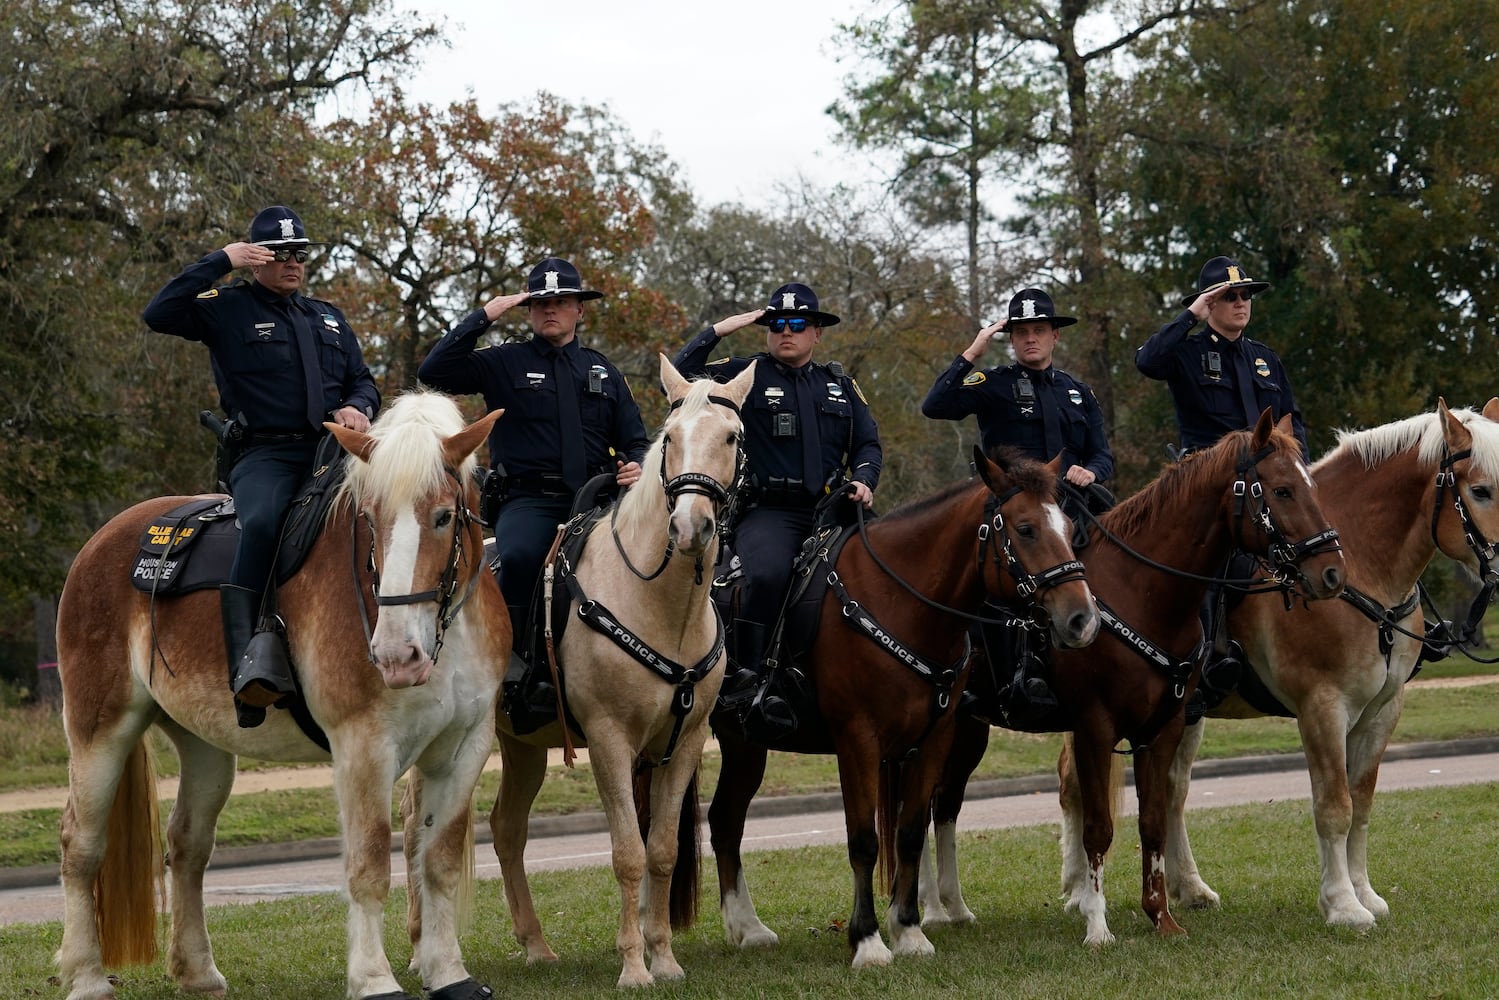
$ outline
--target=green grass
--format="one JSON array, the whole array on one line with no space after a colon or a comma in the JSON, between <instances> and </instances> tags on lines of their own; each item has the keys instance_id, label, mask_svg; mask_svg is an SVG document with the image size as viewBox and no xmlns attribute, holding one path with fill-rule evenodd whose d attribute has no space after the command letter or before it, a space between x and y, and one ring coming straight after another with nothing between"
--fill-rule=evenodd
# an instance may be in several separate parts
<instances>
[{"instance_id":1,"label":"green grass","mask_svg":"<svg viewBox=\"0 0 1499 1000\"><path fill-rule=\"evenodd\" d=\"M223 847L338 836L337 812L330 789L302 789L233 796L220 818L216 842ZM1499 685L1451 689L1417 689L1409 691L1394 741L1415 742L1499 735ZM1293 719L1210 720L1201 755L1204 759L1298 751L1301 743ZM980 780L1054 773L1061 736L1017 733L992 729L989 748L972 780ZM0 814L0 868L57 862L59 809L42 809ZM832 757L772 753L761 796L837 791L837 764ZM558 815L598 809L597 795L590 770L584 765L571 769L552 767L533 811L536 815ZM476 818L483 818L496 799L499 775L484 774L476 798ZM719 761L716 755L706 755L699 784L705 803L717 783ZM175 772L175 757L167 748L155 755L161 772Z\"/></svg>"},{"instance_id":2,"label":"green grass","mask_svg":"<svg viewBox=\"0 0 1499 1000\"><path fill-rule=\"evenodd\" d=\"M1304 802L1197 811L1193 821L1194 848L1225 904L1218 910L1177 913L1190 935L1170 940L1157 939L1139 911L1134 824L1125 824L1106 886L1115 945L1094 952L1082 945L1083 921L1058 904L1056 827L981 832L961 839L966 898L980 918L974 927L933 930L934 959L898 961L891 968L853 972L842 926L850 905L847 859L841 846L749 854L748 875L763 919L782 936L775 951L730 951L708 889L701 924L675 939L674 951L688 973L686 981L655 986L653 998L877 997L881 1000L924 1000L932 996L1030 998L1224 1000L1279 997L1450 1000L1499 996L1499 915L1488 879L1474 876L1492 867L1492 832L1499 824L1499 786L1483 786L1382 794L1371 849L1375 882L1392 905L1392 916L1366 934L1325 927L1316 908L1317 862L1310 821ZM469 970L507 999L614 996L619 966L614 949L618 895L608 868L533 874L532 885L550 942L562 960L552 967L527 968L510 934L499 881L480 883L474 923L462 939ZM345 905L333 895L209 910L216 957L234 996L337 997L343 995ZM59 924L9 926L0 932L0 997L61 997L50 961L60 942ZM120 1000L179 1000L161 964L121 972ZM396 890L386 908L386 943L400 982L415 995L421 984L403 969L411 952L403 933L403 896Z\"/></svg>"}]
</instances>

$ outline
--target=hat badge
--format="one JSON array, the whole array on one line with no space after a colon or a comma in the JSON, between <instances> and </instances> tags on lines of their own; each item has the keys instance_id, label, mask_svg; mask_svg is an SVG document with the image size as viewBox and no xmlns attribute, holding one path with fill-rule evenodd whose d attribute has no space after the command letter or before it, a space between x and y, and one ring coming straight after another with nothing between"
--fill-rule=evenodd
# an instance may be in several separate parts
<instances>
[{"instance_id":1,"label":"hat badge","mask_svg":"<svg viewBox=\"0 0 1499 1000\"><path fill-rule=\"evenodd\" d=\"M1227 267L1228 282L1236 283L1244 280L1241 270L1238 266L1231 265Z\"/></svg>"},{"instance_id":2,"label":"hat badge","mask_svg":"<svg viewBox=\"0 0 1499 1000\"><path fill-rule=\"evenodd\" d=\"M1022 310L1019 318L1024 319L1028 319L1037 318L1037 313L1035 307L1035 299L1027 298L1021 301Z\"/></svg>"},{"instance_id":3,"label":"hat badge","mask_svg":"<svg viewBox=\"0 0 1499 1000\"><path fill-rule=\"evenodd\" d=\"M295 237L294 220L290 218L283 218L279 220L280 234L282 239L292 239Z\"/></svg>"},{"instance_id":4,"label":"hat badge","mask_svg":"<svg viewBox=\"0 0 1499 1000\"><path fill-rule=\"evenodd\" d=\"M782 309L789 310L794 310L797 308L796 303L796 297L794 292L786 292L782 294Z\"/></svg>"},{"instance_id":5,"label":"hat badge","mask_svg":"<svg viewBox=\"0 0 1499 1000\"><path fill-rule=\"evenodd\" d=\"M559 290L559 272L555 270L550 270L545 273L545 290L550 291L555 291Z\"/></svg>"}]
</instances>

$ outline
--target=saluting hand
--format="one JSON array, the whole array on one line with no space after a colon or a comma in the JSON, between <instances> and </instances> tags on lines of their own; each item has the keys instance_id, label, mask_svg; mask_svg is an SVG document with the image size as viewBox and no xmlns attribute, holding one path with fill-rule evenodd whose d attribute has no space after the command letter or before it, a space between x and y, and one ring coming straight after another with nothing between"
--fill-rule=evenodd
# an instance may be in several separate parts
<instances>
[{"instance_id":1,"label":"saluting hand","mask_svg":"<svg viewBox=\"0 0 1499 1000\"><path fill-rule=\"evenodd\" d=\"M530 295L529 291L508 295L498 296L487 301L483 307L486 316L492 322L497 321L503 313L527 300Z\"/></svg>"},{"instance_id":2,"label":"saluting hand","mask_svg":"<svg viewBox=\"0 0 1499 1000\"><path fill-rule=\"evenodd\" d=\"M225 246L223 250L228 256L232 268L250 267L271 263L274 259L274 253L266 247L246 242L236 242Z\"/></svg>"},{"instance_id":3,"label":"saluting hand","mask_svg":"<svg viewBox=\"0 0 1499 1000\"><path fill-rule=\"evenodd\" d=\"M1195 318L1200 321L1204 320L1208 317L1211 306L1218 300L1226 289L1225 286L1210 290L1199 295L1194 299L1188 308Z\"/></svg>"},{"instance_id":4,"label":"saluting hand","mask_svg":"<svg viewBox=\"0 0 1499 1000\"><path fill-rule=\"evenodd\" d=\"M763 308L727 317L714 324L712 328L716 336L720 338L752 324L767 311Z\"/></svg>"},{"instance_id":5,"label":"saluting hand","mask_svg":"<svg viewBox=\"0 0 1499 1000\"><path fill-rule=\"evenodd\" d=\"M988 348L993 338L1001 329L1007 321L1002 320L981 329L971 345L963 351L963 357L973 364L977 364Z\"/></svg>"}]
</instances>

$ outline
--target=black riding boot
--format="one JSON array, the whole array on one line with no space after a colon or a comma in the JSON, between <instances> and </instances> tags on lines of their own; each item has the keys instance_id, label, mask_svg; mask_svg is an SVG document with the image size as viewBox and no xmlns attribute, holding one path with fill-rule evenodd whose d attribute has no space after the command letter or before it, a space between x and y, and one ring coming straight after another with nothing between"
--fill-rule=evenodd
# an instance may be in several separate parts
<instances>
[{"instance_id":1,"label":"black riding boot","mask_svg":"<svg viewBox=\"0 0 1499 1000\"><path fill-rule=\"evenodd\" d=\"M253 659L244 655L253 637L262 601L262 594L248 588L225 584L220 587L221 608L230 686L235 699L238 721L241 728L254 728L264 721L266 708L278 705L294 692L295 686L284 661L276 657Z\"/></svg>"},{"instance_id":2,"label":"black riding boot","mask_svg":"<svg viewBox=\"0 0 1499 1000\"><path fill-rule=\"evenodd\" d=\"M534 649L531 640L531 625L528 606L513 606L509 607L513 633L511 662L502 683L502 707L510 718L512 731L518 735L526 735L558 719L558 702L556 689L552 682L544 651Z\"/></svg>"},{"instance_id":3,"label":"black riding boot","mask_svg":"<svg viewBox=\"0 0 1499 1000\"><path fill-rule=\"evenodd\" d=\"M1205 665L1197 688L1187 702L1186 711L1186 725L1193 725L1210 710L1216 707L1237 690L1245 665L1245 655L1241 646L1236 640L1229 640L1225 651L1220 655L1215 651Z\"/></svg>"},{"instance_id":4,"label":"black riding boot","mask_svg":"<svg viewBox=\"0 0 1499 1000\"><path fill-rule=\"evenodd\" d=\"M729 659L732 669L723 681L718 698L719 706L737 712L748 706L760 686L762 663L768 638L766 626L760 623L736 618L732 623L729 639Z\"/></svg>"}]
</instances>

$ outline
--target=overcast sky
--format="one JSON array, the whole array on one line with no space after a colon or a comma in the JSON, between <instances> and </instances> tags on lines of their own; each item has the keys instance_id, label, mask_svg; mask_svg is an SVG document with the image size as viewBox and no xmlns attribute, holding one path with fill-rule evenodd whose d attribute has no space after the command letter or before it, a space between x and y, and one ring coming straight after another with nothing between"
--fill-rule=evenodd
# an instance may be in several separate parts
<instances>
[{"instance_id":1,"label":"overcast sky","mask_svg":"<svg viewBox=\"0 0 1499 1000\"><path fill-rule=\"evenodd\" d=\"M858 0L743 0L739 3L716 0L575 0L571 3L506 0L404 0L427 16L446 18L451 50L431 49L425 70L405 85L409 97L440 104L472 92L486 114L504 102L526 102L541 89L577 103L607 106L638 140L659 144L684 171L684 179L703 205L735 200L752 207L771 208L774 183L805 176L822 185L867 180L875 174L864 156L833 144L834 125L823 110L840 96L849 63L835 62L832 41L837 26L872 9Z\"/></svg>"}]
</instances>

